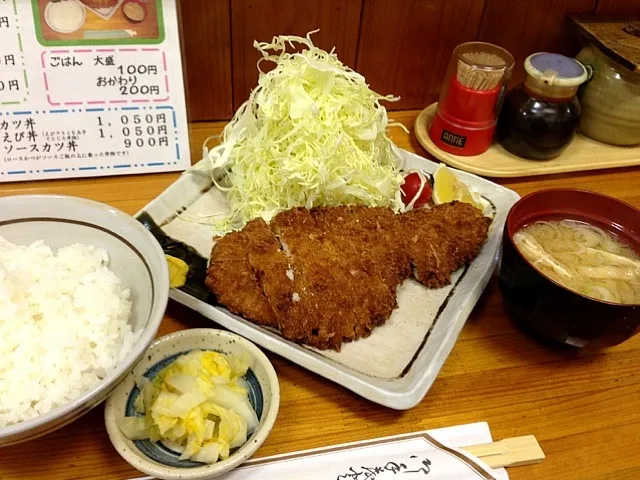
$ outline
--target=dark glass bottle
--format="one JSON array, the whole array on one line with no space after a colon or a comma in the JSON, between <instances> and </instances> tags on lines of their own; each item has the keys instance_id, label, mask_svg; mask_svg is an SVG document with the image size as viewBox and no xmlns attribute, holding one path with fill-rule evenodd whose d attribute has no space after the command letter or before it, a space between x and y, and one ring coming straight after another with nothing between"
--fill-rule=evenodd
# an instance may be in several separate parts
<instances>
[{"instance_id":1,"label":"dark glass bottle","mask_svg":"<svg viewBox=\"0 0 640 480\"><path fill-rule=\"evenodd\" d=\"M545 160L557 157L569 145L579 126L581 110L576 94L578 86L586 79L586 69L575 60L560 55L544 53L532 55L525 63L527 74L524 83L507 94L499 118L496 135L499 142L507 151L520 157L537 160ZM544 57L536 60L535 55Z\"/></svg>"}]
</instances>

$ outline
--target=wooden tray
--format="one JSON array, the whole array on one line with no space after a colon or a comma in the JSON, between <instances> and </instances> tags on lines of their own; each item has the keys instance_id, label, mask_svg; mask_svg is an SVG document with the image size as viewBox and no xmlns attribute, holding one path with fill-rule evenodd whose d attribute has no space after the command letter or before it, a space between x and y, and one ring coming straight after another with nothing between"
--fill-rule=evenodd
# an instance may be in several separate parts
<instances>
[{"instance_id":1,"label":"wooden tray","mask_svg":"<svg viewBox=\"0 0 640 480\"><path fill-rule=\"evenodd\" d=\"M494 177L515 177L540 175L640 165L640 146L634 147L622 147L607 145L584 136L578 133L574 140L558 158L545 161L526 160L511 154L501 147L498 143L494 143L488 151L480 155L467 157L454 155L441 150L433 143L428 135L428 130L436 110L437 102L422 111L416 119L414 131L419 142L431 155L453 167L483 176Z\"/></svg>"}]
</instances>

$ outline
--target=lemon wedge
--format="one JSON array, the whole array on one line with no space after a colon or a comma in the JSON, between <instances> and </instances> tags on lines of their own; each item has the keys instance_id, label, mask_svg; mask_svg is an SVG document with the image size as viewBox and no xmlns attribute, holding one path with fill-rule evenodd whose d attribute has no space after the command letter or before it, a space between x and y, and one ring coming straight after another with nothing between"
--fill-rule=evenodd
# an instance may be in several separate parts
<instances>
[{"instance_id":1,"label":"lemon wedge","mask_svg":"<svg viewBox=\"0 0 640 480\"><path fill-rule=\"evenodd\" d=\"M468 185L459 179L451 169L447 168L444 164L440 164L435 171L433 175L434 181L433 196L433 200L436 205L457 201L468 203L483 211L485 210L487 203L481 196Z\"/></svg>"},{"instance_id":2,"label":"lemon wedge","mask_svg":"<svg viewBox=\"0 0 640 480\"><path fill-rule=\"evenodd\" d=\"M170 288L178 288L183 286L186 282L187 276L189 269L188 264L182 260L178 258L164 254L168 265L170 282Z\"/></svg>"}]
</instances>

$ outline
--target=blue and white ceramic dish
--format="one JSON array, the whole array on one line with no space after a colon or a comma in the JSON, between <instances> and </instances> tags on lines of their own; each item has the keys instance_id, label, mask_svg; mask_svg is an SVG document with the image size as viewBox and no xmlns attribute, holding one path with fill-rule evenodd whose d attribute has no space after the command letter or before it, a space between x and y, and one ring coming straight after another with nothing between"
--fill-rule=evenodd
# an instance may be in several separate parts
<instances>
[{"instance_id":1,"label":"blue and white ceramic dish","mask_svg":"<svg viewBox=\"0 0 640 480\"><path fill-rule=\"evenodd\" d=\"M134 467L141 471L158 478L189 480L210 478L233 469L251 457L267 437L275 421L279 406L279 387L276 373L266 356L254 345L245 339L233 333L212 329L192 329L165 336L155 342L145 354L139 364L116 389L105 405L105 423L112 443L122 457ZM249 399L259 419L259 425L243 446L232 452L228 459L210 465L188 460L180 460L180 453L169 445L148 440L130 440L124 436L118 427L118 423L126 416L135 416L134 402L140 392L136 385L135 379L141 374L151 379L180 355L196 349L201 350L213 350L227 354L237 354L249 353L252 365L244 378L248 387Z\"/></svg>"}]
</instances>

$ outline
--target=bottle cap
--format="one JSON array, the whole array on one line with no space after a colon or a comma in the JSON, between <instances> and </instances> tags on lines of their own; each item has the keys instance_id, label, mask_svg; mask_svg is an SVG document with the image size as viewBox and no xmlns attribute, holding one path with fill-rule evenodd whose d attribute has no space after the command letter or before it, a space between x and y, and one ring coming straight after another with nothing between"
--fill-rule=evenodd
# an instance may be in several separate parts
<instances>
[{"instance_id":1,"label":"bottle cap","mask_svg":"<svg viewBox=\"0 0 640 480\"><path fill-rule=\"evenodd\" d=\"M576 87L586 81L588 77L587 69L580 62L575 59L558 54L545 52L541 52L530 55L525 61L524 65L526 73L533 78L549 86L566 87Z\"/></svg>"}]
</instances>

